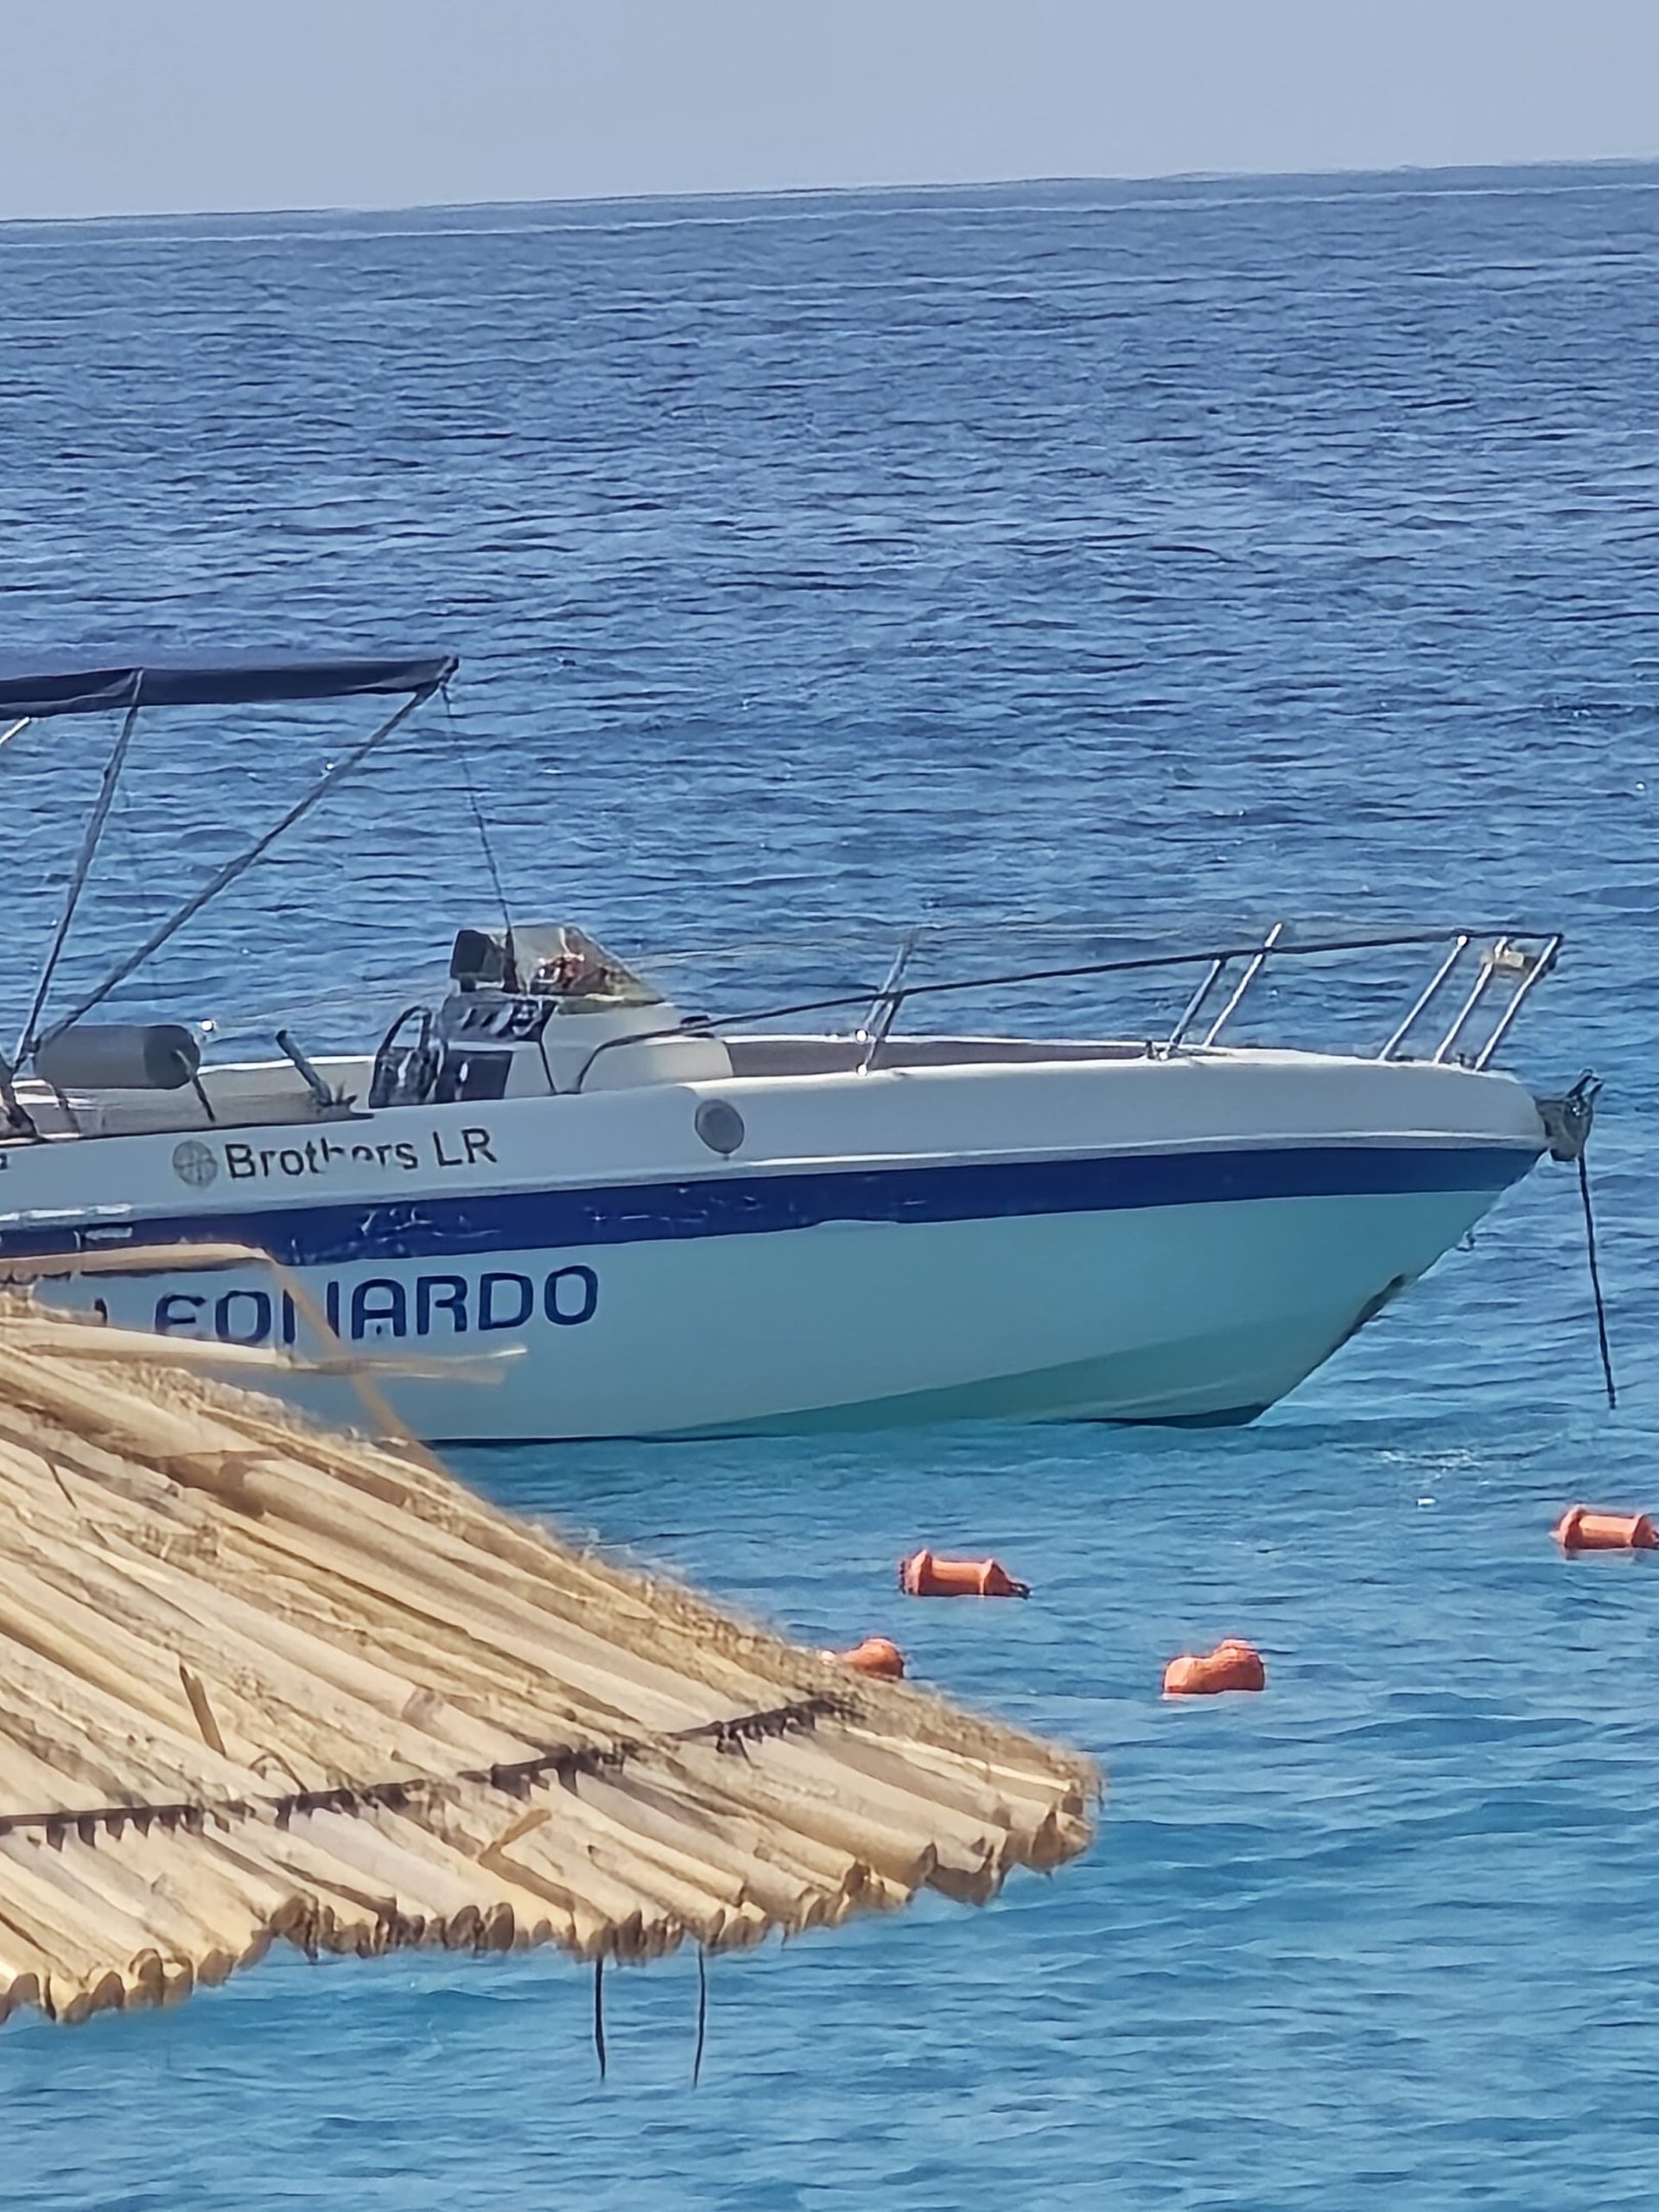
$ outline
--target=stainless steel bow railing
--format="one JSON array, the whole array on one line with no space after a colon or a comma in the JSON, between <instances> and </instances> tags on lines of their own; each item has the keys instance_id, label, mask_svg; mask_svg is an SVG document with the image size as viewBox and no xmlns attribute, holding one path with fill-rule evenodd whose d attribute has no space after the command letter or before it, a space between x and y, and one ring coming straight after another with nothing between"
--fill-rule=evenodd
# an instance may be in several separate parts
<instances>
[{"instance_id":1,"label":"stainless steel bow railing","mask_svg":"<svg viewBox=\"0 0 1659 2212\"><path fill-rule=\"evenodd\" d=\"M1563 936L1498 929L1430 930L1296 940L1281 920L1256 939L1048 967L1034 966L934 980L910 980L916 937L905 938L882 984L779 1004L689 1017L678 1026L682 1034L728 1033L795 1017L858 1010L861 1018L851 1034L863 1048L861 1071L876 1069L903 1013L918 1004L1023 986L1200 969L1201 974L1170 1031L1145 1039L1147 1056L1163 1058L1215 1048L1264 974L1323 958L1421 949L1439 955L1431 975L1372 1058L1487 1068L1535 986L1556 965ZM623 1037L598 1046L582 1075L607 1052L637 1040Z\"/></svg>"}]
</instances>

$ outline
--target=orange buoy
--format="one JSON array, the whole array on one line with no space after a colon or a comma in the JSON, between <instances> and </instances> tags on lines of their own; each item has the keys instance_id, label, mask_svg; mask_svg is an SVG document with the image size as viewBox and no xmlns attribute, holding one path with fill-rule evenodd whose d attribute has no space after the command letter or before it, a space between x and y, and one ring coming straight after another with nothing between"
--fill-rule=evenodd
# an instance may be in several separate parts
<instances>
[{"instance_id":1,"label":"orange buoy","mask_svg":"<svg viewBox=\"0 0 1659 2212\"><path fill-rule=\"evenodd\" d=\"M1240 1639L1228 1638L1206 1655L1181 1655L1167 1664L1163 1681L1164 1694L1168 1696L1206 1694L1233 1691L1259 1692L1265 1688L1266 1676L1264 1662L1254 1647Z\"/></svg>"},{"instance_id":2,"label":"orange buoy","mask_svg":"<svg viewBox=\"0 0 1659 2212\"><path fill-rule=\"evenodd\" d=\"M1659 1529L1647 1513L1621 1515L1575 1505L1565 1513L1551 1534L1565 1550L1659 1548Z\"/></svg>"},{"instance_id":3,"label":"orange buoy","mask_svg":"<svg viewBox=\"0 0 1659 2212\"><path fill-rule=\"evenodd\" d=\"M918 1597L968 1596L1027 1598L1030 1586L1010 1577L995 1557L973 1561L937 1558L930 1550L923 1549L900 1561L899 1571L899 1586L906 1594Z\"/></svg>"},{"instance_id":4,"label":"orange buoy","mask_svg":"<svg viewBox=\"0 0 1659 2212\"><path fill-rule=\"evenodd\" d=\"M841 1652L824 1652L822 1656L846 1666L863 1675L880 1679L902 1679L906 1675L906 1662L902 1650L890 1640L879 1637L868 1637L855 1648Z\"/></svg>"}]
</instances>

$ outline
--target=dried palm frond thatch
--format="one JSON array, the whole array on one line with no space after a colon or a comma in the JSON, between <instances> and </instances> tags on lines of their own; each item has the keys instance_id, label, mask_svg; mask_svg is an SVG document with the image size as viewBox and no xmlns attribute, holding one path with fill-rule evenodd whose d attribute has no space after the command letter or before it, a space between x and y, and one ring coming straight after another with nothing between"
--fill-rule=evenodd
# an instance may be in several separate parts
<instances>
[{"instance_id":1,"label":"dried palm frond thatch","mask_svg":"<svg viewBox=\"0 0 1659 2212\"><path fill-rule=\"evenodd\" d=\"M10 1295L0 1299L0 2016L30 2003L66 2021L107 2006L174 1998L256 1960L279 1935L306 1948L368 1953L414 1943L500 1950L551 1942L588 1959L646 1960L683 1942L727 1949L904 1903L925 1885L970 1903L988 1899L1012 1866L1052 1867L1085 1846L1096 1777L1091 1764L906 1685L866 1681L721 1612L680 1585L620 1569L489 1506L421 1455L375 1446L306 1425L273 1402L181 1371L163 1341L64 1319Z\"/></svg>"}]
</instances>

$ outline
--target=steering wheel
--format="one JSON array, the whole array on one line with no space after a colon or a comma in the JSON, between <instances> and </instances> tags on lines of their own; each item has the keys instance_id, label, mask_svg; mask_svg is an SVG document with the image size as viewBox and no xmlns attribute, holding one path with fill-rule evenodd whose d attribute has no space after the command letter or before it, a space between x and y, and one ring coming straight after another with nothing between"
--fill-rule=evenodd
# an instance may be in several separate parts
<instances>
[{"instance_id":1,"label":"steering wheel","mask_svg":"<svg viewBox=\"0 0 1659 2212\"><path fill-rule=\"evenodd\" d=\"M442 1050L433 1043L433 1017L430 1009L417 1004L405 1007L392 1022L376 1052L366 1104L372 1109L424 1103L435 1086L442 1063ZM413 1020L418 1022L417 1035L410 1041L402 1041L402 1033Z\"/></svg>"}]
</instances>

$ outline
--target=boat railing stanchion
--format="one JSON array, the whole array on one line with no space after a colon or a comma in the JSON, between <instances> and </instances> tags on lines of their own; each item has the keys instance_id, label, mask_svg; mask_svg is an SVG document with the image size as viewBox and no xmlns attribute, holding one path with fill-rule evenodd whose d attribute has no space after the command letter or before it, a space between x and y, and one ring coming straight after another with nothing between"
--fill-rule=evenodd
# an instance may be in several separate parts
<instances>
[{"instance_id":1,"label":"boat railing stanchion","mask_svg":"<svg viewBox=\"0 0 1659 2212\"><path fill-rule=\"evenodd\" d=\"M1177 1023L1160 1049L1159 1057L1168 1058L1179 1049L1190 1027L1193 1025L1214 988L1225 973L1233 956L1230 952L1217 956L1189 999Z\"/></svg>"},{"instance_id":2,"label":"boat railing stanchion","mask_svg":"<svg viewBox=\"0 0 1659 2212\"><path fill-rule=\"evenodd\" d=\"M902 987L883 994L880 1002L880 1011L860 1035L866 1047L857 1071L863 1073L872 1071L881 1046L885 1044L907 994Z\"/></svg>"},{"instance_id":3,"label":"boat railing stanchion","mask_svg":"<svg viewBox=\"0 0 1659 2212\"><path fill-rule=\"evenodd\" d=\"M1394 1058L1408 1034L1445 985L1471 941L1469 932L1458 932L1450 950L1446 953L1407 1014L1383 1046L1378 1057L1385 1061Z\"/></svg>"},{"instance_id":4,"label":"boat railing stanchion","mask_svg":"<svg viewBox=\"0 0 1659 2212\"><path fill-rule=\"evenodd\" d=\"M1531 978L1539 955L1531 954L1508 935L1497 937L1486 950L1477 975L1453 1020L1433 1054L1433 1065L1444 1065L1453 1058L1456 1047L1497 978L1503 976L1516 978L1516 991ZM1489 1036L1479 1054L1470 1056L1470 1065L1479 1066L1491 1053L1503 1029L1498 1027L1494 1036Z\"/></svg>"},{"instance_id":5,"label":"boat railing stanchion","mask_svg":"<svg viewBox=\"0 0 1659 2212\"><path fill-rule=\"evenodd\" d=\"M870 1072L892 1028L906 995L901 986L921 932L912 931L903 938L880 990L877 993L862 1025L855 1033L855 1041L866 1047L857 1072Z\"/></svg>"},{"instance_id":6,"label":"boat railing stanchion","mask_svg":"<svg viewBox=\"0 0 1659 2212\"><path fill-rule=\"evenodd\" d=\"M1251 957L1228 1001L1201 1040L1203 1047L1209 1048L1216 1044L1224 1027L1235 1014L1271 954L1278 945L1287 926L1283 920L1275 923L1268 931L1261 947Z\"/></svg>"},{"instance_id":7,"label":"boat railing stanchion","mask_svg":"<svg viewBox=\"0 0 1659 2212\"><path fill-rule=\"evenodd\" d=\"M1518 978L1484 1046L1474 1057L1473 1065L1478 1071L1484 1071L1492 1059L1525 1001L1541 979L1554 969L1564 939L1560 932L1548 938L1535 954L1522 955L1526 963L1523 969L1513 969Z\"/></svg>"}]
</instances>

